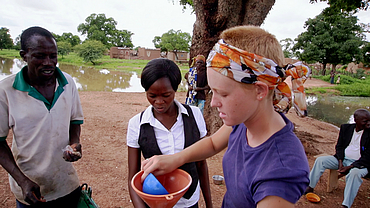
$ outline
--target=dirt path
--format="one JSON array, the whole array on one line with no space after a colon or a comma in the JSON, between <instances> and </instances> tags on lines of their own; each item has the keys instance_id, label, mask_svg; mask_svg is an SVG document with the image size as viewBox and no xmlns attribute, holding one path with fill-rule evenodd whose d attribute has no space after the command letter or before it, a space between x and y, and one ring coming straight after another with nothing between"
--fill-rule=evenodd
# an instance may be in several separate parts
<instances>
[{"instance_id":1,"label":"dirt path","mask_svg":"<svg viewBox=\"0 0 370 208\"><path fill-rule=\"evenodd\" d=\"M125 93L103 92L80 92L80 96L85 116L85 122L82 126L81 142L83 146L83 158L75 164L81 183L87 183L93 188L93 198L101 208L133 207L129 197L127 186L127 157L126 134L128 121L131 117L145 109L148 105L145 95L145 93ZM287 115L296 126L296 133L301 140L306 150L311 168L314 161L314 155L325 153L332 154L338 133L338 128L332 125L310 118L298 118L295 114L292 109ZM309 208L318 207L338 207L343 199L344 182L340 180L339 189L331 193L326 193L326 171L315 191L321 196L322 200L319 204L312 204L302 197L295 207L305 207ZM0 207L11 208L15 208L15 200L10 190L7 175L3 168L0 168ZM361 187L353 207L370 207L369 195L370 181L365 181ZM224 151L207 160L209 168L210 177L215 174L223 175L222 168L222 158ZM224 185L219 185L211 184L211 189L214 207L220 207L226 189ZM306 81L305 87L331 85L315 79ZM185 93L181 92L175 96L180 101L185 101ZM202 199L199 207L205 207ZM10 137L6 141L11 142Z\"/></svg>"}]
</instances>

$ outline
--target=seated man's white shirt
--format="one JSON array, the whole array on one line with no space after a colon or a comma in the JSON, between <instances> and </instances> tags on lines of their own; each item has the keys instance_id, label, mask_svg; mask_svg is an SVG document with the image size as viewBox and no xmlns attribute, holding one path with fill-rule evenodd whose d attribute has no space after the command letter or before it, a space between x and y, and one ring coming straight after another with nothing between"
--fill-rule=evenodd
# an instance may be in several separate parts
<instances>
[{"instance_id":1,"label":"seated man's white shirt","mask_svg":"<svg viewBox=\"0 0 370 208\"><path fill-rule=\"evenodd\" d=\"M357 133L355 129L354 132L352 136L351 142L350 143L345 150L345 157L352 159L357 160L361 157L360 150L360 145L361 139L363 132L363 130L362 130L358 132Z\"/></svg>"}]
</instances>

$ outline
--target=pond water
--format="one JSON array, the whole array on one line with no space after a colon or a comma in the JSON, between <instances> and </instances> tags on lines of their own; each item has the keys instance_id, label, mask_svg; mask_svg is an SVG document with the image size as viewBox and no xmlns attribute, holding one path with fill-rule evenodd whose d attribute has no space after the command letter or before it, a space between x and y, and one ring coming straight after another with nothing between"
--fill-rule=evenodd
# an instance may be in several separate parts
<instances>
[{"instance_id":1,"label":"pond water","mask_svg":"<svg viewBox=\"0 0 370 208\"><path fill-rule=\"evenodd\" d=\"M78 89L82 91L101 91L124 92L144 92L144 90L141 86L140 79L135 72L124 72L113 70L101 69L103 70L97 70L93 68L73 66L72 65L60 64L58 67L72 76ZM370 97L341 97L343 96L327 97L307 96L308 112L308 116L339 126L343 123L353 122L353 112L359 108L364 108L370 110ZM8 59L0 58L0 80L1 80L10 75L19 72L25 64L22 60L16 59ZM179 87L179 90L185 90L185 82L183 78L183 81Z\"/></svg>"},{"instance_id":2,"label":"pond water","mask_svg":"<svg viewBox=\"0 0 370 208\"><path fill-rule=\"evenodd\" d=\"M146 91L142 87L138 76L136 72L126 72L114 70L110 70L104 69L100 70L90 67L75 66L66 64L58 64L58 66L62 71L66 72L72 76L78 89L81 91L100 91L123 92L142 92ZM17 59L8 59L0 58L0 80L4 79L5 77L9 75L18 73L26 64L23 60ZM185 90L186 84L184 78L178 89L180 90Z\"/></svg>"},{"instance_id":3,"label":"pond water","mask_svg":"<svg viewBox=\"0 0 370 208\"><path fill-rule=\"evenodd\" d=\"M354 97L334 96L328 97L330 96L307 96L306 100L307 104L308 116L317 119L333 124L339 127L342 123L353 123L354 121L353 114L356 109L362 108L370 110L370 97Z\"/></svg>"}]
</instances>

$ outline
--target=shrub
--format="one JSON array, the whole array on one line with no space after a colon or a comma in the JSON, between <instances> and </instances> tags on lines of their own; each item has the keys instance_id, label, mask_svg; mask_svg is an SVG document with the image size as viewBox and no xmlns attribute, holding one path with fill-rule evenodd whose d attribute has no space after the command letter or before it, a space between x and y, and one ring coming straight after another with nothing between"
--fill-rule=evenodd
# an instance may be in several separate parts
<instances>
[{"instance_id":1,"label":"shrub","mask_svg":"<svg viewBox=\"0 0 370 208\"><path fill-rule=\"evenodd\" d=\"M99 59L102 58L106 50L106 47L100 41L92 40L88 40L83 43L74 47L75 50L79 56L83 58L85 62L90 62L94 65L97 63L93 62Z\"/></svg>"}]
</instances>

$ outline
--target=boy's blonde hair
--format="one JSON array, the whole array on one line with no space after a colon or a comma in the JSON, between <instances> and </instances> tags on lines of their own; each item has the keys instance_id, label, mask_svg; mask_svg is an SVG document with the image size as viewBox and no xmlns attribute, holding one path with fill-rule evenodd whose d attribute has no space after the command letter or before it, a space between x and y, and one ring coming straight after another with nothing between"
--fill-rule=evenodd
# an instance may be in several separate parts
<instances>
[{"instance_id":1,"label":"boy's blonde hair","mask_svg":"<svg viewBox=\"0 0 370 208\"><path fill-rule=\"evenodd\" d=\"M238 26L224 30L219 37L224 40L226 43L238 48L270 59L280 66L284 66L284 55L281 46L275 36L260 28L256 26Z\"/></svg>"}]
</instances>

